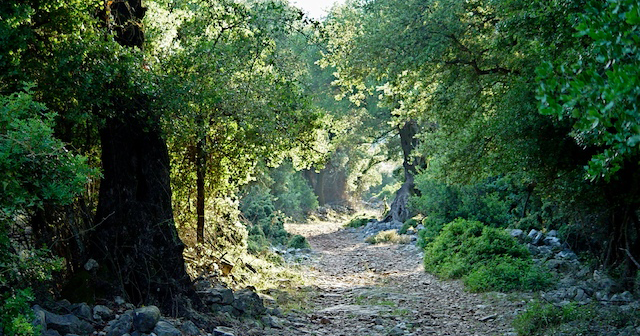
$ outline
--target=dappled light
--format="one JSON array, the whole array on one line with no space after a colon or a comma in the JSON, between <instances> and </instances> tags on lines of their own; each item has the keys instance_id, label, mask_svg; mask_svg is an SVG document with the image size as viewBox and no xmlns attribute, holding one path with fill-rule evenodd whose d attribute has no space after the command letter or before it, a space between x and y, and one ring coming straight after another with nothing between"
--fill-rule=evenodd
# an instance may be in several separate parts
<instances>
[{"instance_id":1,"label":"dappled light","mask_svg":"<svg viewBox=\"0 0 640 336\"><path fill-rule=\"evenodd\" d=\"M568 335L640 335L640 3L636 0L77 0L1 0L0 5L0 336L277 336Z\"/></svg>"}]
</instances>

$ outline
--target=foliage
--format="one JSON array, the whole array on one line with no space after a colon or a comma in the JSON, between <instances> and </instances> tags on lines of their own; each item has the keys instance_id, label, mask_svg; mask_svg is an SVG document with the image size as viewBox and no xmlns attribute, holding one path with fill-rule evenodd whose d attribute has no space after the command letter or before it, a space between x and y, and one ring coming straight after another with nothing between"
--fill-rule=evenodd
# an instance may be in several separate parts
<instances>
[{"instance_id":1,"label":"foliage","mask_svg":"<svg viewBox=\"0 0 640 336\"><path fill-rule=\"evenodd\" d=\"M518 243L503 230L486 226L480 222L461 219L457 219L445 225L440 233L425 249L424 265L426 270L444 278L463 278L470 289L475 291L496 290L505 291L538 289L549 284L540 270L533 269L531 258L527 249Z\"/></svg>"},{"instance_id":2,"label":"foliage","mask_svg":"<svg viewBox=\"0 0 640 336\"><path fill-rule=\"evenodd\" d=\"M538 301L533 301L527 307L525 312L517 316L513 323L518 335L579 335L613 334L629 332L633 335L640 320L640 316L636 310L624 310L617 307L609 307L594 303L582 306L573 303L560 307Z\"/></svg>"},{"instance_id":3,"label":"foliage","mask_svg":"<svg viewBox=\"0 0 640 336\"><path fill-rule=\"evenodd\" d=\"M292 236L291 237L287 243L287 247L292 248L298 249L309 248L310 246L305 237L297 234Z\"/></svg>"},{"instance_id":4,"label":"foliage","mask_svg":"<svg viewBox=\"0 0 640 336\"><path fill-rule=\"evenodd\" d=\"M415 196L410 200L413 210L428 217L432 227L449 222L456 218L461 218L480 221L496 227L506 227L512 224L520 217L528 211L536 210L530 196L531 192L526 185L514 176L503 176L488 178L473 185L459 185L442 182L432 177L431 173L425 172L416 177L416 187L420 192L420 196Z\"/></svg>"},{"instance_id":5,"label":"foliage","mask_svg":"<svg viewBox=\"0 0 640 336\"><path fill-rule=\"evenodd\" d=\"M365 226L372 221L373 221L377 220L375 218L371 218L359 216L352 219L347 223L344 224L344 227L355 228L357 228Z\"/></svg>"},{"instance_id":6,"label":"foliage","mask_svg":"<svg viewBox=\"0 0 640 336\"><path fill-rule=\"evenodd\" d=\"M576 50L576 55L568 60L564 59L546 63L538 68L539 83L538 96L540 103L540 112L546 115L552 115L560 119L567 118L573 123L572 136L579 145L594 148L596 152L590 159L587 172L590 179L604 178L608 180L628 161L637 161L640 138L640 112L636 103L640 95L640 36L640 5L635 0L616 0L604 2L591 1L579 18L575 25L577 37L588 37L590 43L587 48Z\"/></svg>"},{"instance_id":7,"label":"foliage","mask_svg":"<svg viewBox=\"0 0 640 336\"><path fill-rule=\"evenodd\" d=\"M388 230L386 231L381 231L374 235L370 236L365 239L366 242L372 244L386 243L401 244L406 244L411 241L409 236L397 234L396 230Z\"/></svg>"},{"instance_id":8,"label":"foliage","mask_svg":"<svg viewBox=\"0 0 640 336\"><path fill-rule=\"evenodd\" d=\"M406 234L408 229L410 228L414 228L415 229L418 224L418 222L415 218L411 218L409 219L403 223L403 225L398 231L399 234Z\"/></svg>"},{"instance_id":9,"label":"foliage","mask_svg":"<svg viewBox=\"0 0 640 336\"><path fill-rule=\"evenodd\" d=\"M52 279L52 272L62 268L62 261L51 256L45 245L36 247L20 242L17 238L24 234L23 221L35 210L50 204L64 205L72 202L75 196L80 193L89 176L96 173L87 167L85 158L71 153L67 150L62 142L53 136L53 130L55 114L46 110L45 106L34 101L31 93L27 91L0 97L0 163L2 195L0 199L0 298L3 304L0 308L0 321L8 335L32 335L37 332L30 323L32 314L28 303L35 298L29 286L41 284Z\"/></svg>"}]
</instances>

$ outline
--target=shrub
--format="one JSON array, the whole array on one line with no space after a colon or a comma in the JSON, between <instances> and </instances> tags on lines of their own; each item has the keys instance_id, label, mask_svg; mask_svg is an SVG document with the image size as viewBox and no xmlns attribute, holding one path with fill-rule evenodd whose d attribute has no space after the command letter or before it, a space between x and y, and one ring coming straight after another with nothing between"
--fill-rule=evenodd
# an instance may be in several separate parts
<instances>
[{"instance_id":1,"label":"shrub","mask_svg":"<svg viewBox=\"0 0 640 336\"><path fill-rule=\"evenodd\" d=\"M395 230L388 230L379 232L375 235L367 237L366 242L372 244L376 244L380 243L387 242L398 244L406 244L410 242L410 237L398 234Z\"/></svg>"},{"instance_id":2,"label":"shrub","mask_svg":"<svg viewBox=\"0 0 640 336\"><path fill-rule=\"evenodd\" d=\"M0 303L0 326L4 327L3 333L9 335L33 335L36 331L29 322L33 318L29 303L34 297L30 287L51 280L52 271L61 269L62 263L60 259L51 257L49 251L44 248L35 249L10 238L24 231L18 218L28 217L36 208L42 208L46 205L65 205L71 203L74 197L80 193L89 176L96 173L86 165L86 158L71 153L64 148L64 144L53 136L54 113L47 112L45 106L33 101L29 92L0 96L0 173L0 185L2 189L0 200Z\"/></svg>"},{"instance_id":3,"label":"shrub","mask_svg":"<svg viewBox=\"0 0 640 336\"><path fill-rule=\"evenodd\" d=\"M356 228L360 227L365 226L370 222L376 220L375 218L360 217L356 217L344 225L344 227Z\"/></svg>"},{"instance_id":4,"label":"shrub","mask_svg":"<svg viewBox=\"0 0 640 336\"><path fill-rule=\"evenodd\" d=\"M409 228L413 227L414 228L418 225L418 221L412 217L404 222L402 227L401 228L398 232L400 234L406 234Z\"/></svg>"},{"instance_id":5,"label":"shrub","mask_svg":"<svg viewBox=\"0 0 640 336\"><path fill-rule=\"evenodd\" d=\"M305 237L300 235L295 234L297 235L294 235L290 238L288 243L287 246L291 248L301 249L304 248L309 248L310 246Z\"/></svg>"},{"instance_id":6,"label":"shrub","mask_svg":"<svg viewBox=\"0 0 640 336\"><path fill-rule=\"evenodd\" d=\"M533 266L528 250L517 242L503 230L488 227L480 222L461 219L456 220L444 226L440 233L425 249L424 265L426 270L444 278L463 278L468 287L474 291L498 290L503 291L539 289L549 284L547 273Z\"/></svg>"}]
</instances>

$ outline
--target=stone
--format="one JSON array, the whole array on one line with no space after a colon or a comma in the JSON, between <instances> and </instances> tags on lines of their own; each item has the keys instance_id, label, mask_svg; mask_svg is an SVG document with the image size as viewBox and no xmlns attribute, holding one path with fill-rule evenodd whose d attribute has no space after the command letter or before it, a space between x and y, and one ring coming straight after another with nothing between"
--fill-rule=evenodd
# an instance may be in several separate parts
<instances>
[{"instance_id":1,"label":"stone","mask_svg":"<svg viewBox=\"0 0 640 336\"><path fill-rule=\"evenodd\" d=\"M133 314L133 329L144 333L148 333L152 331L158 322L160 318L160 311L158 307L152 305L136 309Z\"/></svg>"},{"instance_id":2,"label":"stone","mask_svg":"<svg viewBox=\"0 0 640 336\"><path fill-rule=\"evenodd\" d=\"M34 319L32 323L32 325L36 327L40 325L41 331L41 332L45 332L47 330L46 319L45 311L38 305L33 305L32 309L34 313Z\"/></svg>"},{"instance_id":3,"label":"stone","mask_svg":"<svg viewBox=\"0 0 640 336\"><path fill-rule=\"evenodd\" d=\"M216 336L235 336L234 331L233 329L227 327L223 327L219 326L220 327L215 328L213 332L213 335Z\"/></svg>"},{"instance_id":4,"label":"stone","mask_svg":"<svg viewBox=\"0 0 640 336\"><path fill-rule=\"evenodd\" d=\"M106 336L120 336L130 332L133 326L133 313L125 313L112 323L105 329L106 333Z\"/></svg>"},{"instance_id":5,"label":"stone","mask_svg":"<svg viewBox=\"0 0 640 336\"><path fill-rule=\"evenodd\" d=\"M190 336L194 336L201 335L201 331L200 330L195 324L195 323L190 320L188 320L182 324L180 328L180 329L185 335Z\"/></svg>"},{"instance_id":6,"label":"stone","mask_svg":"<svg viewBox=\"0 0 640 336\"><path fill-rule=\"evenodd\" d=\"M124 305L126 302L123 298L119 296L115 296L114 301L117 305Z\"/></svg>"},{"instance_id":7,"label":"stone","mask_svg":"<svg viewBox=\"0 0 640 336\"><path fill-rule=\"evenodd\" d=\"M517 229L511 229L509 233L512 237L517 238L517 239L522 238L524 233L523 230Z\"/></svg>"},{"instance_id":8,"label":"stone","mask_svg":"<svg viewBox=\"0 0 640 336\"><path fill-rule=\"evenodd\" d=\"M87 335L93 333L94 329L92 325L85 321L80 320L78 317L72 314L60 315L49 312L45 310L45 319L48 329L52 329L57 331L63 335L70 334Z\"/></svg>"},{"instance_id":9,"label":"stone","mask_svg":"<svg viewBox=\"0 0 640 336\"><path fill-rule=\"evenodd\" d=\"M615 294L611 296L610 301L617 303L629 303L633 301L634 300L633 296L630 292L626 291L624 292L619 294Z\"/></svg>"},{"instance_id":10,"label":"stone","mask_svg":"<svg viewBox=\"0 0 640 336\"><path fill-rule=\"evenodd\" d=\"M90 321L92 320L92 311L90 307L85 303L79 303L81 304L76 304L72 305L72 313L76 316L85 320Z\"/></svg>"},{"instance_id":11,"label":"stone","mask_svg":"<svg viewBox=\"0 0 640 336\"><path fill-rule=\"evenodd\" d=\"M93 309L93 318L96 320L103 320L105 321L113 319L114 315L113 311L107 307L103 305L95 305Z\"/></svg>"},{"instance_id":12,"label":"stone","mask_svg":"<svg viewBox=\"0 0 640 336\"><path fill-rule=\"evenodd\" d=\"M551 258L553 255L553 251L551 247L547 246L539 246L538 248L539 254L541 257L546 258Z\"/></svg>"},{"instance_id":13,"label":"stone","mask_svg":"<svg viewBox=\"0 0 640 336\"><path fill-rule=\"evenodd\" d=\"M49 329L45 331L42 336L61 336L59 332L55 330L51 329Z\"/></svg>"},{"instance_id":14,"label":"stone","mask_svg":"<svg viewBox=\"0 0 640 336\"><path fill-rule=\"evenodd\" d=\"M267 310L267 314L278 317L284 317L284 316L283 312L277 307L273 307L275 308L268 308Z\"/></svg>"},{"instance_id":15,"label":"stone","mask_svg":"<svg viewBox=\"0 0 640 336\"><path fill-rule=\"evenodd\" d=\"M556 254L556 258L560 259L577 260L578 258L578 256L572 251L568 250L565 250L561 251Z\"/></svg>"},{"instance_id":16,"label":"stone","mask_svg":"<svg viewBox=\"0 0 640 336\"><path fill-rule=\"evenodd\" d=\"M557 230L549 230L551 231L547 232L546 236L549 237L558 237L558 233Z\"/></svg>"},{"instance_id":17,"label":"stone","mask_svg":"<svg viewBox=\"0 0 640 336\"><path fill-rule=\"evenodd\" d=\"M232 290L225 287L217 283L213 288L208 288L207 290L199 292L199 294L202 294L205 304L209 305L213 304L217 304L228 305L233 303L234 299L234 295Z\"/></svg>"},{"instance_id":18,"label":"stone","mask_svg":"<svg viewBox=\"0 0 640 336\"><path fill-rule=\"evenodd\" d=\"M550 246L553 248L561 247L562 245L559 238L557 237L551 237L547 236L547 237L543 239L543 243L548 246Z\"/></svg>"},{"instance_id":19,"label":"stone","mask_svg":"<svg viewBox=\"0 0 640 336\"><path fill-rule=\"evenodd\" d=\"M400 327L401 326L396 325L389 331L387 335L390 336L400 336L405 335L405 330Z\"/></svg>"},{"instance_id":20,"label":"stone","mask_svg":"<svg viewBox=\"0 0 640 336\"><path fill-rule=\"evenodd\" d=\"M268 315L266 315L261 318L262 323L266 326L277 329L281 329L284 327L281 321L276 317Z\"/></svg>"},{"instance_id":21,"label":"stone","mask_svg":"<svg viewBox=\"0 0 640 336\"><path fill-rule=\"evenodd\" d=\"M99 265L97 261L93 259L89 259L84 265L84 269L88 271L91 271L96 269L100 266Z\"/></svg>"},{"instance_id":22,"label":"stone","mask_svg":"<svg viewBox=\"0 0 640 336\"><path fill-rule=\"evenodd\" d=\"M266 308L264 307L262 299L253 291L247 288L235 292L234 296L234 300L232 304L233 308L239 310L240 312L249 316L258 316L263 314L266 312Z\"/></svg>"},{"instance_id":23,"label":"stone","mask_svg":"<svg viewBox=\"0 0 640 336\"><path fill-rule=\"evenodd\" d=\"M179 330L174 326L170 323L165 321L159 321L155 326L155 327L152 332L158 336L181 336L182 334L180 330Z\"/></svg>"}]
</instances>

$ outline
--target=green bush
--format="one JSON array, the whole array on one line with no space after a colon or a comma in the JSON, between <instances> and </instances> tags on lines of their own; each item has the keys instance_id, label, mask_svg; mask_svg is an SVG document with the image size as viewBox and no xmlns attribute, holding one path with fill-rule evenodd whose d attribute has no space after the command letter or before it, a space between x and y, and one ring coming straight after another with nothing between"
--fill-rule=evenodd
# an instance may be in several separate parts
<instances>
[{"instance_id":1,"label":"green bush","mask_svg":"<svg viewBox=\"0 0 640 336\"><path fill-rule=\"evenodd\" d=\"M608 306L597 303L591 303L583 306L573 303L561 307L538 301L529 302L526 310L515 318L513 325L518 334L522 336L549 335L569 335L573 336L584 335L601 335L605 334L635 335L637 326L640 325L640 312L634 309L626 310L616 306ZM631 332L622 332L626 329Z\"/></svg>"},{"instance_id":2,"label":"green bush","mask_svg":"<svg viewBox=\"0 0 640 336\"><path fill-rule=\"evenodd\" d=\"M401 228L398 232L400 234L406 234L409 228L413 227L414 228L418 225L418 221L412 217L404 222L402 227Z\"/></svg>"},{"instance_id":3,"label":"green bush","mask_svg":"<svg viewBox=\"0 0 640 336\"><path fill-rule=\"evenodd\" d=\"M96 173L87 166L85 157L72 154L64 148L64 144L53 136L54 113L48 112L44 106L34 101L29 92L0 96L0 173L0 185L2 189L0 200L0 303L0 324L5 335L32 335L37 332L29 322L33 316L28 304L34 297L30 287L51 280L53 272L62 268L62 263L60 259L52 257L46 248L33 248L10 238L14 234L21 234L24 229L19 223L19 218L28 217L36 208L42 208L46 205L65 205L70 203L77 194L81 193L89 175Z\"/></svg>"},{"instance_id":4,"label":"green bush","mask_svg":"<svg viewBox=\"0 0 640 336\"><path fill-rule=\"evenodd\" d=\"M287 246L291 248L301 249L305 248L309 248L310 246L305 237L300 235L295 234L297 235L294 235L290 238L288 243Z\"/></svg>"},{"instance_id":5,"label":"green bush","mask_svg":"<svg viewBox=\"0 0 640 336\"><path fill-rule=\"evenodd\" d=\"M355 228L357 228L365 226L370 222L376 219L374 218L361 217L358 217L354 218L344 225L344 227Z\"/></svg>"},{"instance_id":6,"label":"green bush","mask_svg":"<svg viewBox=\"0 0 640 336\"><path fill-rule=\"evenodd\" d=\"M430 243L426 246L424 261L425 269L443 278L462 278L472 291L479 291L500 290L498 291L529 290L542 288L549 284L548 275L538 268L534 268L528 250L509 235L503 230L485 226L482 222L461 219L456 220L444 226L439 235Z\"/></svg>"}]
</instances>

